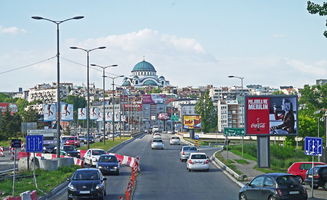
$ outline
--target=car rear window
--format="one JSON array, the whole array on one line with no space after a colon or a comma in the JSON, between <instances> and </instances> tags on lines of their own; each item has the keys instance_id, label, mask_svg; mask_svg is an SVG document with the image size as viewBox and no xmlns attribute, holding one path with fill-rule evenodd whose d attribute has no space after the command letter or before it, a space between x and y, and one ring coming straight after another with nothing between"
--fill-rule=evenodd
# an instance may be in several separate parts
<instances>
[{"instance_id":1,"label":"car rear window","mask_svg":"<svg viewBox=\"0 0 327 200\"><path fill-rule=\"evenodd\" d=\"M190 149L188 150L193 151L197 151L197 148L195 147L190 147Z\"/></svg>"},{"instance_id":2,"label":"car rear window","mask_svg":"<svg viewBox=\"0 0 327 200\"><path fill-rule=\"evenodd\" d=\"M181 139L178 137L172 137L172 139Z\"/></svg>"},{"instance_id":3,"label":"car rear window","mask_svg":"<svg viewBox=\"0 0 327 200\"><path fill-rule=\"evenodd\" d=\"M300 183L298 179L299 178L297 178L294 176L281 176L277 178L276 181L279 186L284 186L295 185L299 185Z\"/></svg>"},{"instance_id":4,"label":"car rear window","mask_svg":"<svg viewBox=\"0 0 327 200\"><path fill-rule=\"evenodd\" d=\"M207 159L206 155L202 154L194 154L196 155L192 155L191 158L192 159Z\"/></svg>"},{"instance_id":5,"label":"car rear window","mask_svg":"<svg viewBox=\"0 0 327 200\"><path fill-rule=\"evenodd\" d=\"M153 142L158 142L162 143L162 140L153 140Z\"/></svg>"},{"instance_id":6,"label":"car rear window","mask_svg":"<svg viewBox=\"0 0 327 200\"><path fill-rule=\"evenodd\" d=\"M92 155L99 155L106 154L105 151L101 150L93 150L92 153Z\"/></svg>"},{"instance_id":7,"label":"car rear window","mask_svg":"<svg viewBox=\"0 0 327 200\"><path fill-rule=\"evenodd\" d=\"M100 162L117 162L117 160L116 156L109 155L107 156L101 156L99 159Z\"/></svg>"},{"instance_id":8,"label":"car rear window","mask_svg":"<svg viewBox=\"0 0 327 200\"><path fill-rule=\"evenodd\" d=\"M72 146L64 146L63 150L64 149L66 151L72 151L76 149Z\"/></svg>"},{"instance_id":9,"label":"car rear window","mask_svg":"<svg viewBox=\"0 0 327 200\"><path fill-rule=\"evenodd\" d=\"M74 177L73 175L73 180L99 180L99 175L97 171L79 171L75 172Z\"/></svg>"},{"instance_id":10,"label":"car rear window","mask_svg":"<svg viewBox=\"0 0 327 200\"><path fill-rule=\"evenodd\" d=\"M308 170L312 168L312 164L310 163L304 163L306 164L301 164L300 167L301 170ZM323 164L315 163L314 162L314 166L318 166Z\"/></svg>"}]
</instances>

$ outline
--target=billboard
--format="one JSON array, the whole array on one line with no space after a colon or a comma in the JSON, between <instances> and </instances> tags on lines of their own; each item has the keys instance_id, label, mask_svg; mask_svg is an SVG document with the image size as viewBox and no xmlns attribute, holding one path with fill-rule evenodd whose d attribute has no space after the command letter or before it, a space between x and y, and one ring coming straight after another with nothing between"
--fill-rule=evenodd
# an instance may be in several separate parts
<instances>
[{"instance_id":1,"label":"billboard","mask_svg":"<svg viewBox=\"0 0 327 200\"><path fill-rule=\"evenodd\" d=\"M92 107L91 109L90 107L90 112L89 117L90 115L90 120L99 120L97 119L102 116L99 115L101 115L99 110L100 109L96 107Z\"/></svg>"},{"instance_id":2,"label":"billboard","mask_svg":"<svg viewBox=\"0 0 327 200\"><path fill-rule=\"evenodd\" d=\"M61 120L64 121L73 121L73 104L61 103Z\"/></svg>"},{"instance_id":3,"label":"billboard","mask_svg":"<svg viewBox=\"0 0 327 200\"><path fill-rule=\"evenodd\" d=\"M199 115L184 115L183 118L183 128L188 129L197 129L201 128L201 116Z\"/></svg>"},{"instance_id":4,"label":"billboard","mask_svg":"<svg viewBox=\"0 0 327 200\"><path fill-rule=\"evenodd\" d=\"M297 96L291 95L276 95L274 96L247 96L245 100L245 123L246 135L284 135L282 136L292 135L296 136L298 133L298 105Z\"/></svg>"},{"instance_id":5,"label":"billboard","mask_svg":"<svg viewBox=\"0 0 327 200\"><path fill-rule=\"evenodd\" d=\"M124 104L123 108L125 112L126 111L141 111L142 109L142 104Z\"/></svg>"},{"instance_id":6,"label":"billboard","mask_svg":"<svg viewBox=\"0 0 327 200\"><path fill-rule=\"evenodd\" d=\"M18 112L18 109L16 104L10 103L4 103L0 102L0 111L1 113L5 113L7 110L7 108L11 115L12 115L17 112Z\"/></svg>"},{"instance_id":7,"label":"billboard","mask_svg":"<svg viewBox=\"0 0 327 200\"><path fill-rule=\"evenodd\" d=\"M168 120L169 118L168 114L166 113L159 113L158 115L158 119L161 120Z\"/></svg>"},{"instance_id":8,"label":"billboard","mask_svg":"<svg viewBox=\"0 0 327 200\"><path fill-rule=\"evenodd\" d=\"M78 120L86 120L86 108L78 108Z\"/></svg>"},{"instance_id":9,"label":"billboard","mask_svg":"<svg viewBox=\"0 0 327 200\"><path fill-rule=\"evenodd\" d=\"M44 121L56 121L56 106L57 108L56 104L43 104L43 109Z\"/></svg>"}]
</instances>

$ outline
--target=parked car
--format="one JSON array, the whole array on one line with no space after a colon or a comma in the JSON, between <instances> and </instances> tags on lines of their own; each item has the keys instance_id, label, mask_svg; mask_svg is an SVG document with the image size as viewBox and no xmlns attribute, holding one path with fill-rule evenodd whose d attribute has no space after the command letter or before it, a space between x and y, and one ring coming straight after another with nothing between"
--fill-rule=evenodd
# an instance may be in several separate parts
<instances>
[{"instance_id":1,"label":"parked car","mask_svg":"<svg viewBox=\"0 0 327 200\"><path fill-rule=\"evenodd\" d=\"M193 153L198 152L197 148L193 146L184 146L181 148L180 155L180 160L182 161L186 161L189 157L190 153Z\"/></svg>"},{"instance_id":2,"label":"parked car","mask_svg":"<svg viewBox=\"0 0 327 200\"><path fill-rule=\"evenodd\" d=\"M177 136L172 136L170 139L170 144L173 145L180 145L181 143L180 142L180 138Z\"/></svg>"},{"instance_id":3,"label":"parked car","mask_svg":"<svg viewBox=\"0 0 327 200\"><path fill-rule=\"evenodd\" d=\"M312 176L313 178L313 188L316 189L319 187L323 187L325 191L326 189L327 191L327 165L319 165L317 166L316 166L307 171L305 182L307 184L311 186L312 186ZM312 175L313 173L313 177Z\"/></svg>"},{"instance_id":4,"label":"parked car","mask_svg":"<svg viewBox=\"0 0 327 200\"><path fill-rule=\"evenodd\" d=\"M154 149L164 149L164 144L162 140L163 139L153 139L152 143L151 144L151 148Z\"/></svg>"},{"instance_id":5,"label":"parked car","mask_svg":"<svg viewBox=\"0 0 327 200\"><path fill-rule=\"evenodd\" d=\"M270 173L266 174L260 175L256 177L249 183L242 187L239 193L239 199L242 200L307 200L308 196L306 190L299 181L297 176L285 173Z\"/></svg>"},{"instance_id":6,"label":"parked car","mask_svg":"<svg viewBox=\"0 0 327 200\"><path fill-rule=\"evenodd\" d=\"M311 167L312 169L312 162L294 162L288 169L288 173L291 174L295 175L301 178L302 183L305 179L306 177L306 173ZM325 163L321 162L314 162L314 166L321 165L326 165Z\"/></svg>"},{"instance_id":7,"label":"parked car","mask_svg":"<svg viewBox=\"0 0 327 200\"><path fill-rule=\"evenodd\" d=\"M153 136L153 139L161 139L161 134L157 133L156 132Z\"/></svg>"},{"instance_id":8,"label":"parked car","mask_svg":"<svg viewBox=\"0 0 327 200\"><path fill-rule=\"evenodd\" d=\"M80 142L77 136L63 136L61 137L62 141L62 144L67 145L72 145L78 147L80 147Z\"/></svg>"},{"instance_id":9,"label":"parked car","mask_svg":"<svg viewBox=\"0 0 327 200\"><path fill-rule=\"evenodd\" d=\"M81 152L77 151L75 147L70 145L64 145L61 149L61 155L63 155L73 157L80 158L80 153Z\"/></svg>"},{"instance_id":10,"label":"parked car","mask_svg":"<svg viewBox=\"0 0 327 200\"><path fill-rule=\"evenodd\" d=\"M106 180L108 180L104 177L99 169L89 168L84 168L82 169L77 169L74 173L71 178L68 179L69 182L68 187L68 200L76 199L81 198L87 198L94 199L103 200L106 195Z\"/></svg>"},{"instance_id":11,"label":"parked car","mask_svg":"<svg viewBox=\"0 0 327 200\"><path fill-rule=\"evenodd\" d=\"M88 149L84 156L84 163L89 166L96 166L99 159L101 155L106 154L106 152L102 149Z\"/></svg>"},{"instance_id":12,"label":"parked car","mask_svg":"<svg viewBox=\"0 0 327 200\"><path fill-rule=\"evenodd\" d=\"M96 168L97 167L104 175L113 173L117 175L119 175L120 164L116 156L111 154L100 155Z\"/></svg>"},{"instance_id":13,"label":"parked car","mask_svg":"<svg viewBox=\"0 0 327 200\"><path fill-rule=\"evenodd\" d=\"M187 161L187 165L186 167L190 172L194 170L202 170L209 171L209 160L208 156L204 153L196 152L198 153L191 153Z\"/></svg>"}]
</instances>

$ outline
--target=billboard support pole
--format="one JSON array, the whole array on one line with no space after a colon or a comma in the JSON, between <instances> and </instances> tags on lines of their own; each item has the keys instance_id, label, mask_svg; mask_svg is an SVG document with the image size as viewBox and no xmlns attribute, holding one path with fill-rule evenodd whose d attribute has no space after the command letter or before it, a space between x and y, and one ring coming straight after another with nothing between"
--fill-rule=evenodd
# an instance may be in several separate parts
<instances>
[{"instance_id":1,"label":"billboard support pole","mask_svg":"<svg viewBox=\"0 0 327 200\"><path fill-rule=\"evenodd\" d=\"M268 136L257 136L257 153L258 167L261 168L270 168L270 137Z\"/></svg>"}]
</instances>

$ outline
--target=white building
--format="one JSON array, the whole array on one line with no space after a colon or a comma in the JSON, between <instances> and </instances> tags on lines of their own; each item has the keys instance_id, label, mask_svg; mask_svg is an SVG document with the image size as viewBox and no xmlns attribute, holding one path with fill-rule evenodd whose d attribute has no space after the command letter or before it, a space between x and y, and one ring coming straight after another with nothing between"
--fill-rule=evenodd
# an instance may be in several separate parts
<instances>
[{"instance_id":1,"label":"white building","mask_svg":"<svg viewBox=\"0 0 327 200\"><path fill-rule=\"evenodd\" d=\"M219 100L217 104L218 124L217 123L218 128L218 132L223 132L225 127L226 128L244 128L244 120L245 122L244 115L244 105L239 103L237 100Z\"/></svg>"},{"instance_id":2,"label":"white building","mask_svg":"<svg viewBox=\"0 0 327 200\"><path fill-rule=\"evenodd\" d=\"M249 94L249 89L247 88L235 87L214 87L210 88L209 93L210 98L211 96L212 101L217 102L215 101L222 100L233 100L240 96Z\"/></svg>"},{"instance_id":3,"label":"white building","mask_svg":"<svg viewBox=\"0 0 327 200\"><path fill-rule=\"evenodd\" d=\"M57 101L57 85L56 83L52 83L52 85L43 83L45 84L39 84L34 87L35 88L30 88L28 92L28 96L27 101L30 102L37 100L39 100L43 102L44 103L52 103ZM60 97L61 99L66 97L73 86L73 84L71 83L61 83L60 86Z\"/></svg>"}]
</instances>

